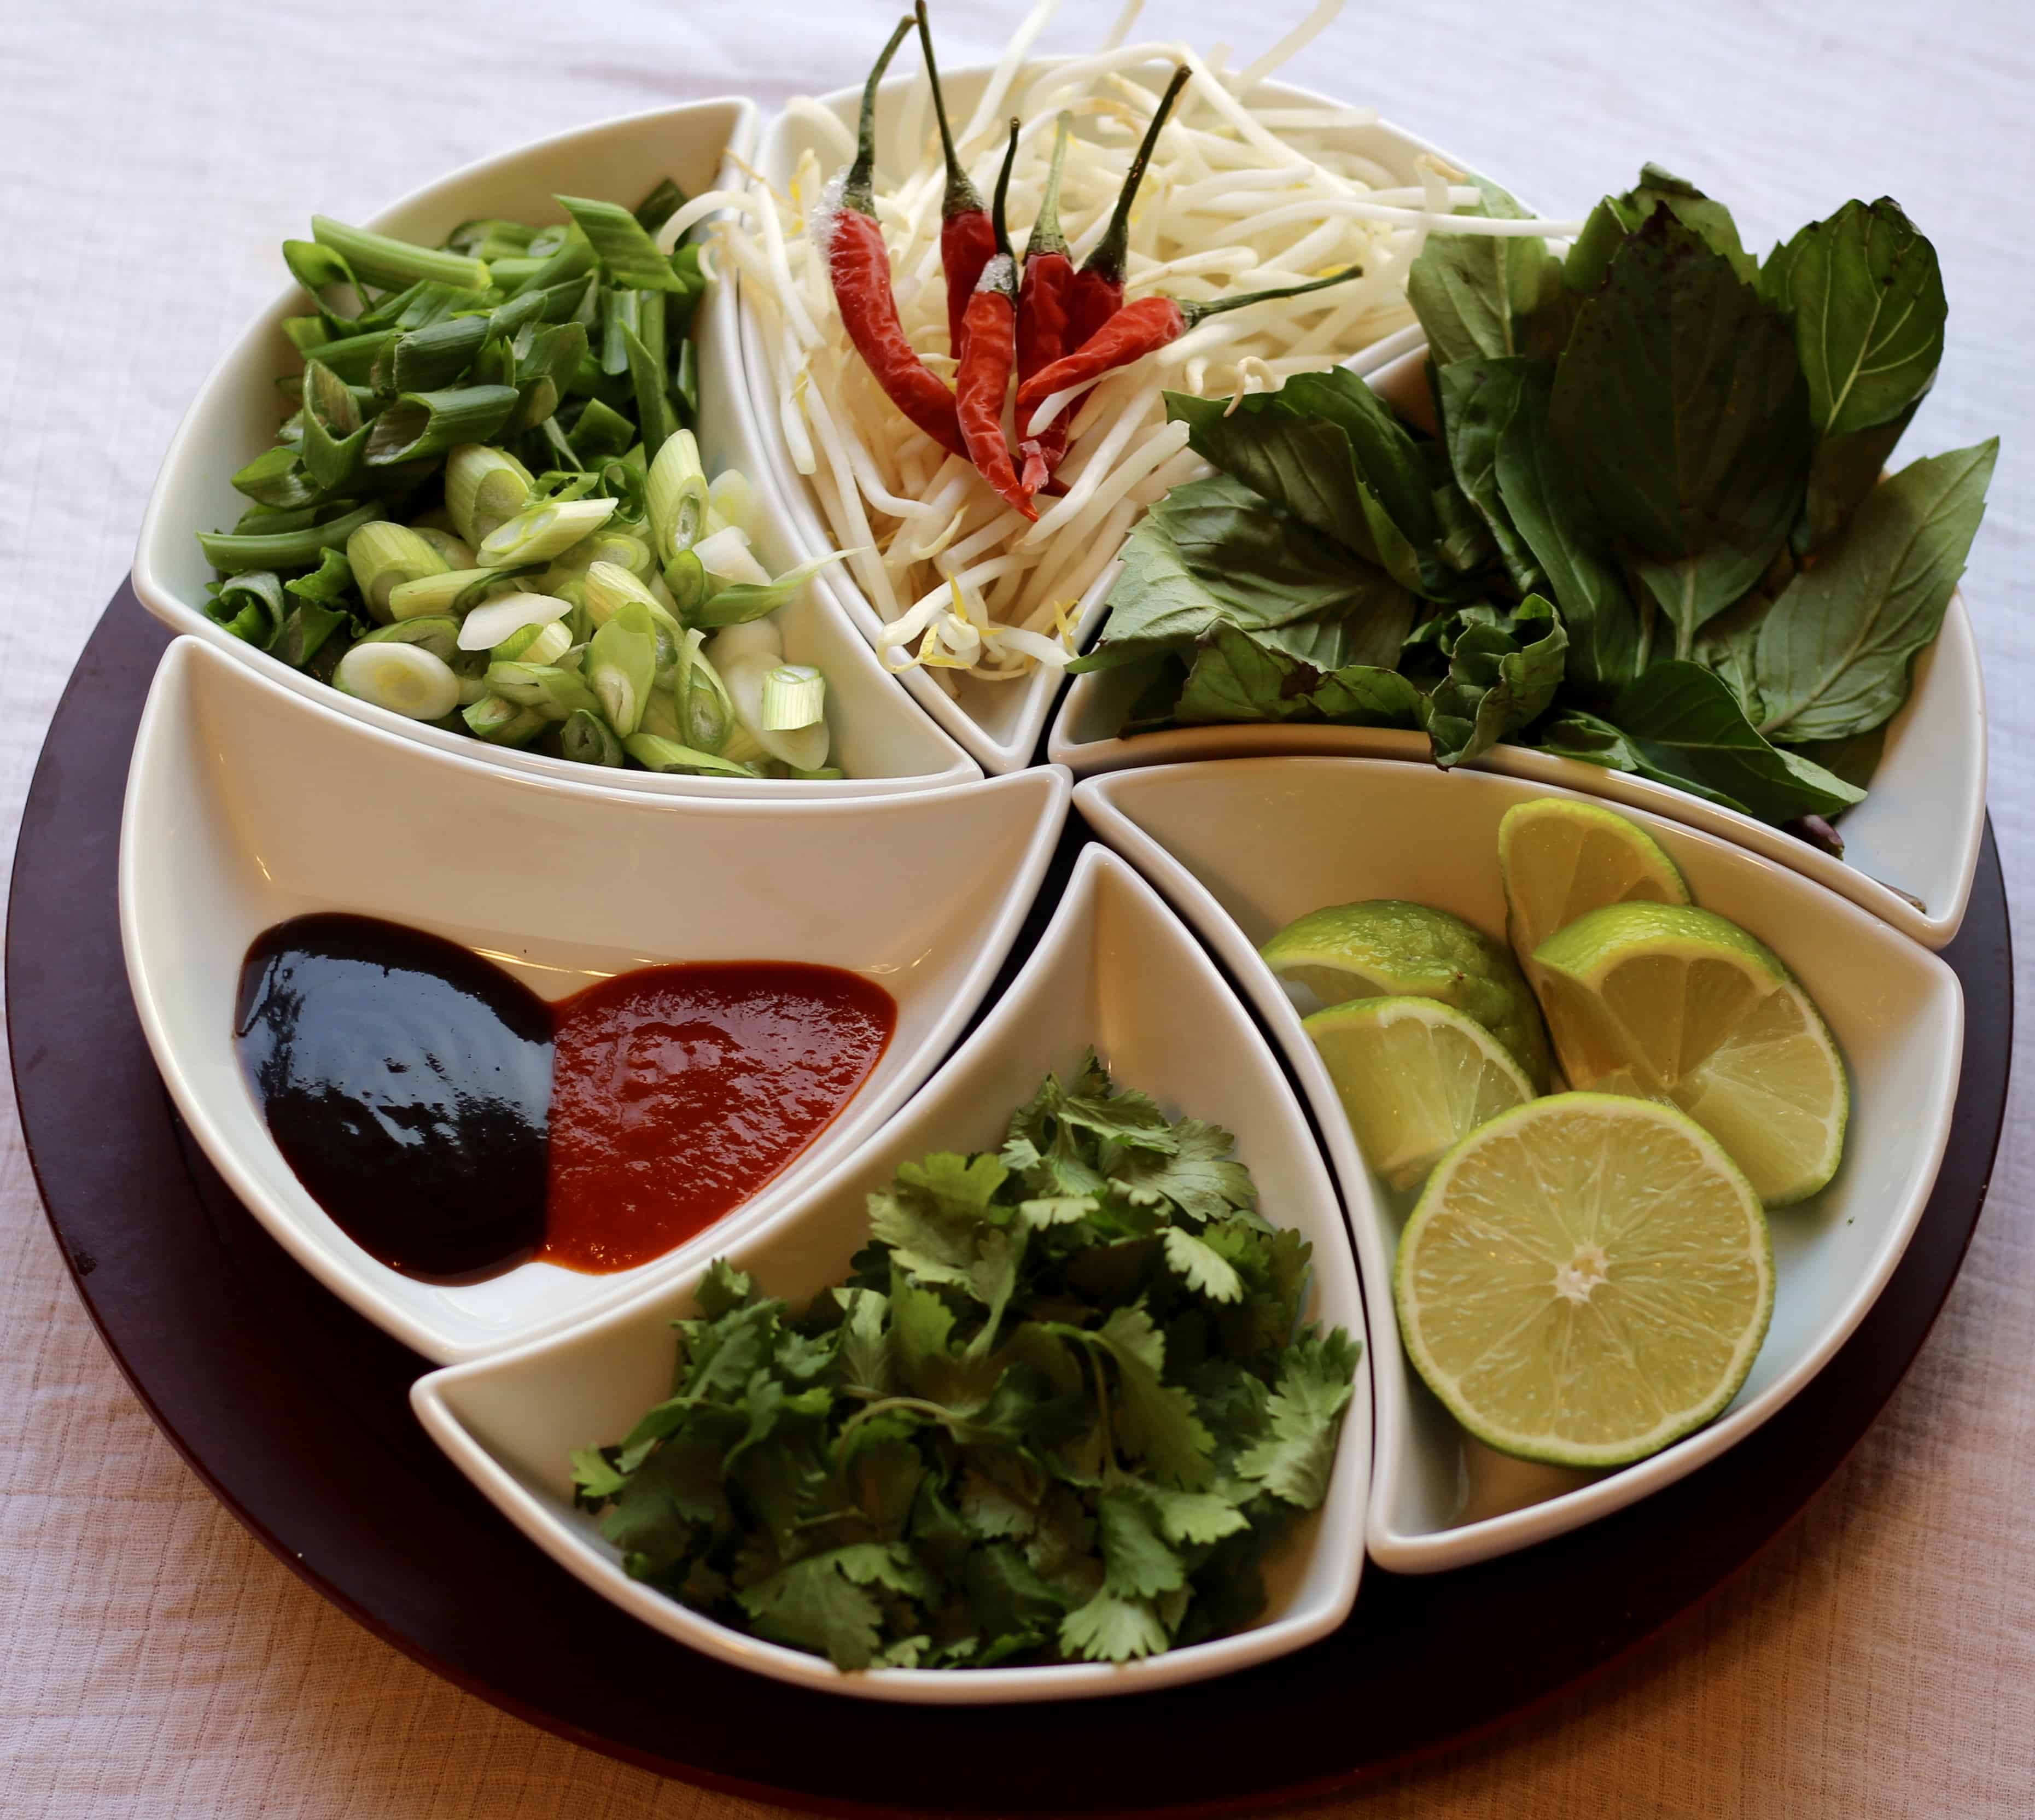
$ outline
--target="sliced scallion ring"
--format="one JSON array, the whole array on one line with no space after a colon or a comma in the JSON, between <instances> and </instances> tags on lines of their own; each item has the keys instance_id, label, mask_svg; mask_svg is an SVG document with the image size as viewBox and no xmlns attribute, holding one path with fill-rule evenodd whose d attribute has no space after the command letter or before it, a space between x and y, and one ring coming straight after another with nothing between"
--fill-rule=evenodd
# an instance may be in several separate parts
<instances>
[{"instance_id":1,"label":"sliced scallion ring","mask_svg":"<svg viewBox=\"0 0 2035 1820\"><path fill-rule=\"evenodd\" d=\"M542 626L564 618L571 609L570 603L556 596L516 592L490 600L467 614L461 626L458 648L466 651L492 650L514 632L527 626Z\"/></svg>"},{"instance_id":2,"label":"sliced scallion ring","mask_svg":"<svg viewBox=\"0 0 2035 1820\"><path fill-rule=\"evenodd\" d=\"M772 731L762 724L762 698L765 679L776 666L767 658L754 655L731 664L721 674L741 725L769 756L803 770L816 769L825 765L830 745L830 733L824 720L794 731ZM736 743L732 740L724 750L736 750Z\"/></svg>"},{"instance_id":3,"label":"sliced scallion ring","mask_svg":"<svg viewBox=\"0 0 2035 1820\"><path fill-rule=\"evenodd\" d=\"M615 512L616 502L611 498L592 498L548 502L528 507L487 535L476 548L477 560L485 568L552 561L600 528Z\"/></svg>"},{"instance_id":4,"label":"sliced scallion ring","mask_svg":"<svg viewBox=\"0 0 2035 1820\"><path fill-rule=\"evenodd\" d=\"M770 584L771 577L751 552L747 533L732 524L704 538L693 547L693 552L707 573L724 587L742 583L765 588Z\"/></svg>"},{"instance_id":5,"label":"sliced scallion ring","mask_svg":"<svg viewBox=\"0 0 2035 1820\"><path fill-rule=\"evenodd\" d=\"M823 720L826 692L825 676L816 668L809 665L780 664L765 672L762 694L759 731L766 733L792 732L807 728Z\"/></svg>"},{"instance_id":6,"label":"sliced scallion ring","mask_svg":"<svg viewBox=\"0 0 2035 1820\"><path fill-rule=\"evenodd\" d=\"M534 478L523 464L506 451L469 442L452 450L447 461L444 480L446 510L461 538L473 546L525 509L535 487Z\"/></svg>"},{"instance_id":7,"label":"sliced scallion ring","mask_svg":"<svg viewBox=\"0 0 2035 1820\"><path fill-rule=\"evenodd\" d=\"M345 692L372 705L417 720L435 720L453 712L459 705L459 680L447 664L420 645L403 642L364 641L356 643L340 658L333 676L336 685Z\"/></svg>"}]
</instances>

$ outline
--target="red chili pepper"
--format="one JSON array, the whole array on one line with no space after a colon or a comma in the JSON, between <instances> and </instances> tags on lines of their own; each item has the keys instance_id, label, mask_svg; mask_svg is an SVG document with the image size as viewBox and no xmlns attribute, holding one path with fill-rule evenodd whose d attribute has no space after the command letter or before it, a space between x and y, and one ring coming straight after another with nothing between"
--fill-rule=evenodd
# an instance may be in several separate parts
<instances>
[{"instance_id":1,"label":"red chili pepper","mask_svg":"<svg viewBox=\"0 0 2035 1820\"><path fill-rule=\"evenodd\" d=\"M963 353L963 320L984 269L998 250L992 223L980 194L959 163L952 137L935 61L924 0L917 0L916 11L946 167L946 186L942 207L941 257L946 287L950 348L957 360Z\"/></svg>"},{"instance_id":2,"label":"red chili pepper","mask_svg":"<svg viewBox=\"0 0 2035 1820\"><path fill-rule=\"evenodd\" d=\"M1124 306L1078 350L1036 374L1018 392L1016 420L1021 436L1036 409L1054 394L1101 377L1165 347L1207 316L1266 301L1291 297L1340 284L1361 275L1361 267L1351 267L1332 276L1292 286L1244 293L1206 303L1181 303L1160 295L1148 295Z\"/></svg>"},{"instance_id":3,"label":"red chili pepper","mask_svg":"<svg viewBox=\"0 0 2035 1820\"><path fill-rule=\"evenodd\" d=\"M1078 349L1123 307L1127 264L1127 244L1131 209L1157 139L1179 94L1191 78L1190 69L1178 67L1158 103L1145 136L1130 164L1104 234L1083 263L1070 286L1069 350Z\"/></svg>"},{"instance_id":4,"label":"red chili pepper","mask_svg":"<svg viewBox=\"0 0 2035 1820\"><path fill-rule=\"evenodd\" d=\"M1007 235L1006 204L1020 124L1011 121L1009 145L995 190L992 220L996 250L986 265L965 312L957 386L959 416L969 453L979 472L1003 498L1029 520L1038 517L1014 468L1001 423L1015 355L1018 287L1015 265Z\"/></svg>"},{"instance_id":5,"label":"red chili pepper","mask_svg":"<svg viewBox=\"0 0 2035 1820\"><path fill-rule=\"evenodd\" d=\"M969 446L961 431L954 395L946 384L927 368L907 340L895 303L888 251L874 215L875 110L878 88L892 58L915 22L909 16L901 21L868 77L863 100L856 157L844 181L841 201L829 224L826 250L832 285L844 324L859 354L892 401L920 429L954 453L966 456Z\"/></svg>"},{"instance_id":6,"label":"red chili pepper","mask_svg":"<svg viewBox=\"0 0 2035 1820\"><path fill-rule=\"evenodd\" d=\"M1018 306L1016 369L1021 387L1032 375L1071 352L1070 293L1076 274L1059 220L1057 205L1070 126L1070 115L1059 115L1051 167L1040 209L1029 241ZM1020 452L1024 457L1023 487L1028 495L1040 492L1065 455L1068 419L1064 412L1039 438L1020 438Z\"/></svg>"}]
</instances>

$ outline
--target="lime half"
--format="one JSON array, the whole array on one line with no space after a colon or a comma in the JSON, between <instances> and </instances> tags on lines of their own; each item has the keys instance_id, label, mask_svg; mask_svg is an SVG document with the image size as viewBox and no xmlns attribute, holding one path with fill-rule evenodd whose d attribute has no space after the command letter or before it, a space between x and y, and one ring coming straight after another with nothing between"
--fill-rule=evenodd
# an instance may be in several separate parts
<instances>
[{"instance_id":1,"label":"lime half","mask_svg":"<svg viewBox=\"0 0 2035 1820\"><path fill-rule=\"evenodd\" d=\"M1395 900L1376 900L1319 908L1287 925L1264 945L1260 953L1277 973L1312 991L1325 1006L1373 996L1428 998L1461 1011L1496 1036L1537 1085L1547 1081L1549 1063L1545 1031L1535 1000L1515 962L1504 948L1460 917L1424 904Z\"/></svg>"},{"instance_id":2,"label":"lime half","mask_svg":"<svg viewBox=\"0 0 2035 1820\"><path fill-rule=\"evenodd\" d=\"M1657 1100L1680 1107L1717 1138L1770 1207L1785 1205L1817 1191L1833 1177L1841 1156L1849 1098L1841 1057L1817 1009L1770 950L1727 919L1692 906L1625 903L1593 911L1559 931L1534 952L1533 966L1556 1049L1571 1085Z\"/></svg>"},{"instance_id":3,"label":"lime half","mask_svg":"<svg viewBox=\"0 0 2035 1820\"><path fill-rule=\"evenodd\" d=\"M1682 1112L1649 1101L1572 1092L1530 1101L1479 1127L1439 1162L1401 1238L1394 1277L1396 1304L1409 1355L1422 1378L1465 1429L1491 1447L1518 1457L1582 1468L1623 1465L1652 1453L1715 1417L1739 1391L1762 1344L1772 1314L1774 1277L1769 1232L1757 1194L1717 1141Z\"/></svg>"},{"instance_id":4,"label":"lime half","mask_svg":"<svg viewBox=\"0 0 2035 1820\"><path fill-rule=\"evenodd\" d=\"M1508 908L1508 937L1522 961L1562 927L1593 910L1627 901L1687 904L1691 893L1674 863L1649 833L1627 818L1594 804L1550 796L1523 802L1507 811L1499 826L1499 863Z\"/></svg>"},{"instance_id":5,"label":"lime half","mask_svg":"<svg viewBox=\"0 0 2035 1820\"><path fill-rule=\"evenodd\" d=\"M1533 1097L1533 1086L1509 1051L1483 1026L1458 1010L1427 998L1394 997L1361 999L1330 1007L1303 1020L1333 1081L1367 1164L1394 1190L1418 1186L1439 1156L1481 1122Z\"/></svg>"}]
</instances>

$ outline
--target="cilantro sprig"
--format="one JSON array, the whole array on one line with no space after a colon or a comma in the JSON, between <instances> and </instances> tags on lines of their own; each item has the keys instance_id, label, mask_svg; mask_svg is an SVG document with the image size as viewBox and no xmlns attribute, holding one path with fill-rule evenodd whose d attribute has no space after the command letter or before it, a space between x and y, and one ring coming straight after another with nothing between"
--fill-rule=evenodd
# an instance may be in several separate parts
<instances>
[{"instance_id":1,"label":"cilantro sprig","mask_svg":"<svg viewBox=\"0 0 2035 1820\"><path fill-rule=\"evenodd\" d=\"M1093 1054L1069 1084L1048 1075L995 1153L935 1153L908 1164L869 1203L871 1236L845 1281L797 1313L720 1260L701 1284L698 1315L680 1322L674 1391L619 1442L574 1455L576 1491L637 1577L721 1622L826 1656L840 1667L953 1668L1140 1658L1241 1628L1264 1608L1263 1559L1299 1515L1322 1502L1360 1348L1345 1333L1299 1324L1311 1248L1296 1233L1267 1224L1228 1132L1192 1119L1170 1122L1148 1096L1116 1088Z\"/></svg>"}]
</instances>

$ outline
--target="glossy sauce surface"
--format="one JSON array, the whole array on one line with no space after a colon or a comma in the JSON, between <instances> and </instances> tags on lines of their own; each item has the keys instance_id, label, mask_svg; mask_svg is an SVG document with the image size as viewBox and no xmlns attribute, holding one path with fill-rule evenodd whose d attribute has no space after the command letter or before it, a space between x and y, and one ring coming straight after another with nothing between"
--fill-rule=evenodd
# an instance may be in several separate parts
<instances>
[{"instance_id":1,"label":"glossy sauce surface","mask_svg":"<svg viewBox=\"0 0 2035 1820\"><path fill-rule=\"evenodd\" d=\"M773 1179L831 1122L876 1065L895 1025L895 1002L875 983L841 969L795 963L736 961L652 967L617 976L556 1005L548 1228L540 1258L584 1271L625 1269L666 1252L731 1211Z\"/></svg>"},{"instance_id":2,"label":"glossy sauce surface","mask_svg":"<svg viewBox=\"0 0 2035 1820\"><path fill-rule=\"evenodd\" d=\"M325 912L276 924L252 943L242 971L234 1029L242 1066L279 1149L308 1192L355 1243L389 1267L426 1280L465 1284L500 1273L533 1257L581 1272L611 1273L650 1261L702 1231L765 1186L829 1123L877 1065L895 1025L896 1004L880 986L840 968L797 963L746 961L649 967L613 976L553 1005L465 946L372 917Z\"/></svg>"},{"instance_id":3,"label":"glossy sauce surface","mask_svg":"<svg viewBox=\"0 0 2035 1820\"><path fill-rule=\"evenodd\" d=\"M348 1235L380 1261L414 1277L443 1282L470 1281L513 1267L544 1242L551 1061L550 1007L511 976L462 946L419 931L363 916L321 913L285 921L256 938L243 966L235 1028L240 1060L280 1150L305 1187Z\"/></svg>"}]
</instances>

